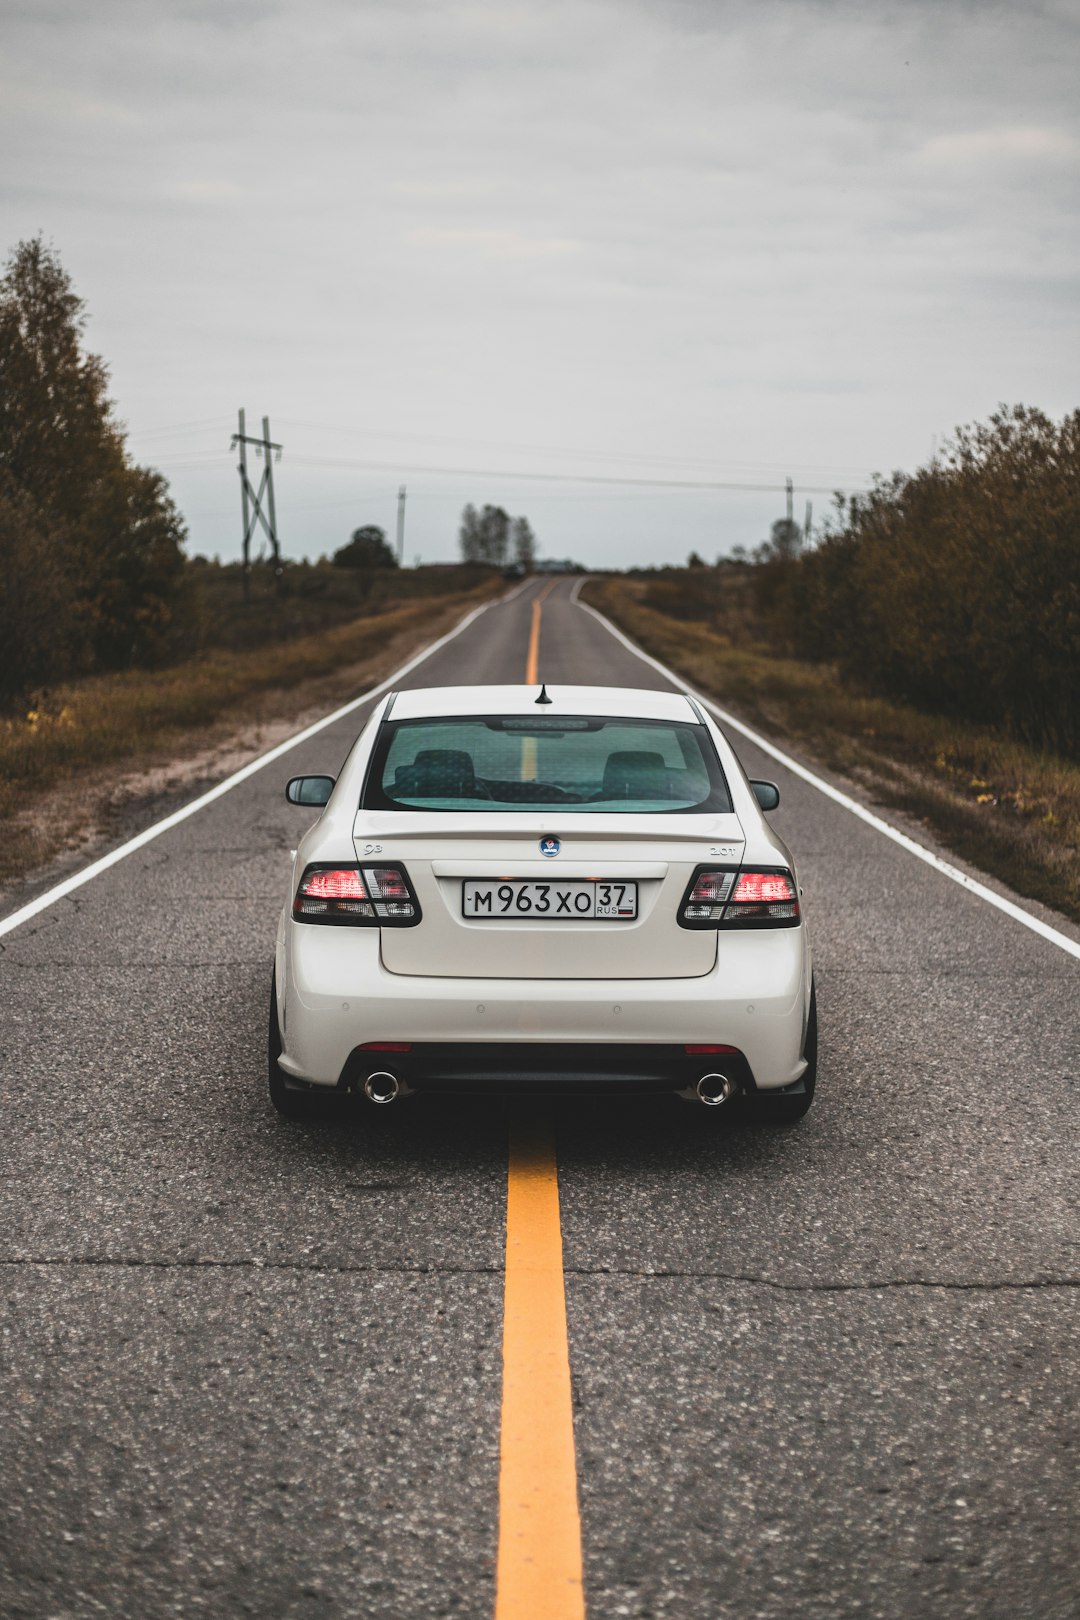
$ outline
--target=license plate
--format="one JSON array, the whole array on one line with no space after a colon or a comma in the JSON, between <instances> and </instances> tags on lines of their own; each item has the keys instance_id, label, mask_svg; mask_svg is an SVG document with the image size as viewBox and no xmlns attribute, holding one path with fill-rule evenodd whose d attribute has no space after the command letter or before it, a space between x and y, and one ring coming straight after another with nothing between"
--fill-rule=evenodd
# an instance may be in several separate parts
<instances>
[{"instance_id":1,"label":"license plate","mask_svg":"<svg viewBox=\"0 0 1080 1620\"><path fill-rule=\"evenodd\" d=\"M463 915L469 919L519 919L565 921L582 920L634 920L637 915L637 884L633 882L590 880L553 882L512 880L500 881L464 880L462 896Z\"/></svg>"}]
</instances>

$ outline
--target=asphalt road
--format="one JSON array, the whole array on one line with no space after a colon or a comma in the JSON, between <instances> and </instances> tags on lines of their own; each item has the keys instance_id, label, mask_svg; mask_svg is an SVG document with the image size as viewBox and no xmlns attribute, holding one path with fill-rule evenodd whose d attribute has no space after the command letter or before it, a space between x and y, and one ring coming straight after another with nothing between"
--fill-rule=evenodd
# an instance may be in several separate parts
<instances>
[{"instance_id":1,"label":"asphalt road","mask_svg":"<svg viewBox=\"0 0 1080 1620\"><path fill-rule=\"evenodd\" d=\"M288 774L338 766L358 726L351 719L320 735L7 937L0 953L0 1048L5 1094L0 1612L9 1620L179 1616L370 1617L488 1616L494 1595L507 1122L503 1109L423 1100L326 1124L292 1126L275 1118L264 1095L265 1017L274 926L304 815L281 796ZM1080 1611L1077 1402L1077 1076L1080 1054L1077 963L925 866L748 746L739 748L750 771L780 780L779 826L799 857L815 945L822 1040L818 1100L796 1130L754 1129L685 1103L559 1105L556 1120L588 1615L687 1620L860 1616L1075 1617ZM565 581L545 603L539 667L546 680L665 684L570 601ZM414 670L406 685L521 679L533 584Z\"/></svg>"}]
</instances>

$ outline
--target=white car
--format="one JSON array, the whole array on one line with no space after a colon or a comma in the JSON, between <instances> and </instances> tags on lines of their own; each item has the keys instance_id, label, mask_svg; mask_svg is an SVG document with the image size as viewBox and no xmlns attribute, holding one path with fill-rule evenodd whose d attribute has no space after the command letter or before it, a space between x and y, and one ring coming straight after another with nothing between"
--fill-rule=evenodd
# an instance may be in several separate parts
<instances>
[{"instance_id":1,"label":"white car","mask_svg":"<svg viewBox=\"0 0 1080 1620\"><path fill-rule=\"evenodd\" d=\"M761 813L779 803L774 784L749 781L724 734L693 699L675 692L574 686L471 686L401 691L380 701L337 776L297 776L287 786L290 803L325 807L299 845L278 930L269 1029L269 1089L275 1108L292 1118L312 1111L327 1094L356 1093L379 1105L422 1091L670 1091L715 1107L740 1094L775 1120L801 1118L814 1096L817 1036L811 957L792 857Z\"/></svg>"}]
</instances>

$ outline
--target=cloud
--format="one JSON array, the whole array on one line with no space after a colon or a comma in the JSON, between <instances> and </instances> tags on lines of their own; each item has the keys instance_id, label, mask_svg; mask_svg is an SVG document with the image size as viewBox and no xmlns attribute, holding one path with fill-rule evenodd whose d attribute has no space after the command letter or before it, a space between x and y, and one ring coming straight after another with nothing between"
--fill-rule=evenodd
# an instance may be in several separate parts
<instances>
[{"instance_id":1,"label":"cloud","mask_svg":"<svg viewBox=\"0 0 1080 1620\"><path fill-rule=\"evenodd\" d=\"M424 226L414 228L407 233L407 239L416 246L462 251L483 257L501 260L547 259L575 254L582 250L582 243L566 238L537 237L509 228L476 228L456 229Z\"/></svg>"},{"instance_id":2,"label":"cloud","mask_svg":"<svg viewBox=\"0 0 1080 1620\"><path fill-rule=\"evenodd\" d=\"M225 178L193 178L175 182L171 189L173 195L181 200L199 203L231 203L243 194L243 188L235 181Z\"/></svg>"},{"instance_id":3,"label":"cloud","mask_svg":"<svg viewBox=\"0 0 1080 1620\"><path fill-rule=\"evenodd\" d=\"M100 129L132 130L143 122L141 115L119 97L108 98L86 93L70 86L61 87L40 76L25 78L9 71L0 75L0 97L6 122L30 125L43 121L64 126L84 126L88 133Z\"/></svg>"},{"instance_id":4,"label":"cloud","mask_svg":"<svg viewBox=\"0 0 1080 1620\"><path fill-rule=\"evenodd\" d=\"M1058 166L1064 164L1075 165L1080 158L1080 140L1064 130L1034 126L1010 126L943 134L927 140L917 154L922 161L940 167L960 167L993 166L1003 162Z\"/></svg>"}]
</instances>

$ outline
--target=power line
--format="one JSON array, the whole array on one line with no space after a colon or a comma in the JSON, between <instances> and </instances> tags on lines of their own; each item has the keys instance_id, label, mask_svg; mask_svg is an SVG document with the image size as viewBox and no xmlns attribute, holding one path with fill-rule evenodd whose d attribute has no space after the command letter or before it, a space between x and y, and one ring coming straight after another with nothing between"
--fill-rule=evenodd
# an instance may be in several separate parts
<instances>
[{"instance_id":1,"label":"power line","mask_svg":"<svg viewBox=\"0 0 1080 1620\"><path fill-rule=\"evenodd\" d=\"M599 486L665 490L706 491L735 491L785 494L787 483L648 478L614 475L595 475L571 472L560 473L528 472L520 470L464 468L425 466L395 462L372 462L341 458L325 458L293 453L292 464L299 467L399 473L406 471L450 478L475 477L504 478L552 483L585 483ZM186 469L218 464L218 451L166 457L169 468ZM865 490L870 486L864 483L833 483L826 485L798 485L801 490L812 493L831 495L835 493ZM419 491L418 496L429 492Z\"/></svg>"},{"instance_id":2,"label":"power line","mask_svg":"<svg viewBox=\"0 0 1080 1620\"><path fill-rule=\"evenodd\" d=\"M496 450L519 451L546 456L569 456L574 459L640 463L645 462L661 466L688 467L711 463L713 458L706 456L674 456L653 452L617 450L584 450L579 447L540 445L516 442L484 440L424 433L409 433L371 428L357 428L336 424L320 424L305 420L284 418L285 424L319 432L344 434L354 438L401 440L435 445L484 447ZM831 472L851 476L851 465L739 461L735 465L752 470L779 470L781 466L798 474L811 473L826 476Z\"/></svg>"},{"instance_id":3,"label":"power line","mask_svg":"<svg viewBox=\"0 0 1080 1620\"><path fill-rule=\"evenodd\" d=\"M530 504L571 503L575 505L616 501L661 501L675 495L696 493L692 490L672 491L660 490L558 493L552 492L535 493L530 496ZM292 515L350 509L363 502L387 498L390 492L385 482L355 489L348 497L325 501L288 501L288 511ZM416 502L455 500L461 498L459 489L420 486L409 491L409 500ZM188 518L201 520L227 516L231 507L185 509Z\"/></svg>"},{"instance_id":4,"label":"power line","mask_svg":"<svg viewBox=\"0 0 1080 1620\"><path fill-rule=\"evenodd\" d=\"M365 471L411 472L453 478L467 477L504 478L537 482L586 483L612 487L705 490L725 490L765 493L786 493L787 482L727 479L643 477L616 473L599 474L574 471L526 471L518 468L462 467L402 462L394 459L378 460L298 454L293 451L293 464L313 468L335 468ZM172 454L157 452L172 467L191 467L215 463L218 452L192 449ZM809 485L800 483L800 488L813 493L827 494L870 487L866 478L857 476L853 479ZM696 458L675 458L642 455L630 458L637 464L644 462L693 465ZM612 452L570 452L562 453L587 455L590 459L620 459ZM417 435L421 442L454 443ZM806 464L795 464L796 471L805 470ZM374 437L412 437L404 435L380 435ZM762 468L777 464L758 463ZM556 452L538 451L541 455Z\"/></svg>"},{"instance_id":5,"label":"power line","mask_svg":"<svg viewBox=\"0 0 1080 1620\"><path fill-rule=\"evenodd\" d=\"M165 425L154 428L131 430L127 436L134 439L141 439L153 437L160 437L175 434L179 435L211 427L219 426L220 418L216 418Z\"/></svg>"},{"instance_id":6,"label":"power line","mask_svg":"<svg viewBox=\"0 0 1080 1620\"><path fill-rule=\"evenodd\" d=\"M786 494L788 480L776 483L706 480L645 478L614 475L600 475L570 472L551 473L506 469L439 466L388 461L365 461L341 458L303 457L293 457L293 464L313 468L341 468L362 471L392 471L456 477L472 477L643 488L754 492ZM830 494L861 486L800 485L807 493Z\"/></svg>"},{"instance_id":7,"label":"power line","mask_svg":"<svg viewBox=\"0 0 1080 1620\"><path fill-rule=\"evenodd\" d=\"M671 456L653 452L598 450L474 439L462 437L343 427L340 423L320 425L306 420L283 418L287 425L368 438L397 440L436 445L486 446L498 450L518 450L541 456L568 456L575 460L606 461L688 468L708 463L711 458L703 456ZM819 478L834 471L845 488L850 477L858 484L866 484L865 474L854 473L850 465L740 461L734 464L747 470L778 471L782 464L797 475L816 473ZM128 436L139 440L183 435L216 425L217 418L163 425L134 431ZM704 479L671 480L649 479L650 483L663 487L682 483L696 487L759 489L772 492L783 487L778 484L756 484ZM522 473L515 470L496 475L545 479L558 478L638 483L643 480L614 475L566 473ZM413 470L413 464L388 461L366 463L344 458L328 458L318 461L304 457L306 465L342 465ZM210 459L217 452L190 451L184 455L184 464L193 464L205 454ZM459 474L458 469L421 467L421 471L441 471L452 477ZM459 475L473 476L478 470L464 467ZM491 476L490 470L480 469L480 476ZM830 492L837 484L831 483L827 487Z\"/></svg>"}]
</instances>

